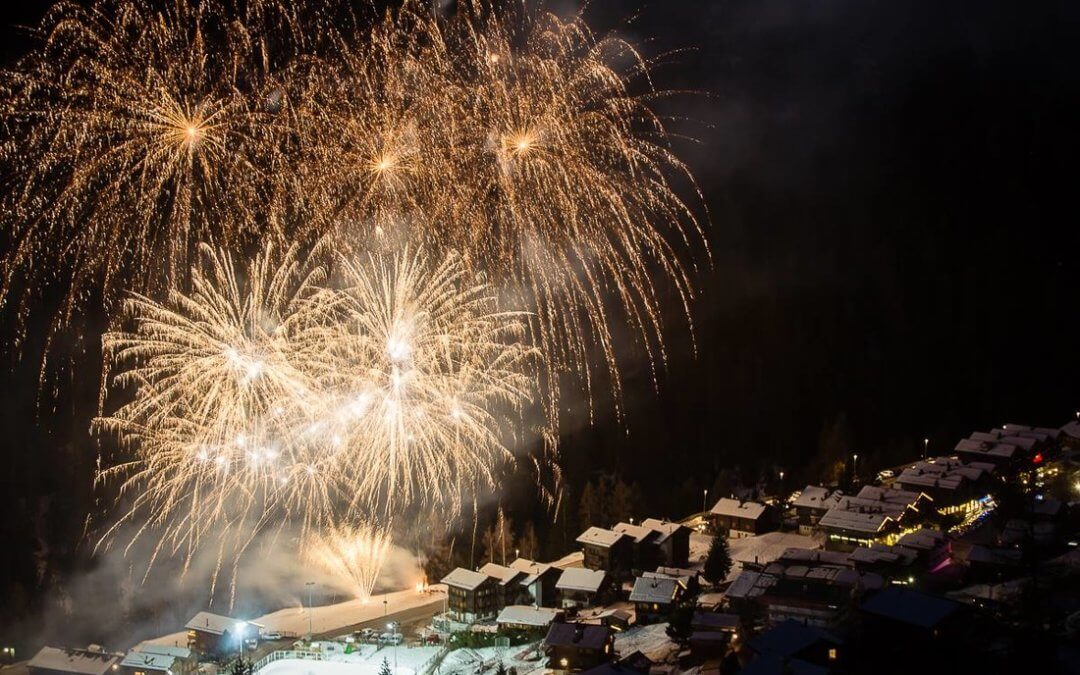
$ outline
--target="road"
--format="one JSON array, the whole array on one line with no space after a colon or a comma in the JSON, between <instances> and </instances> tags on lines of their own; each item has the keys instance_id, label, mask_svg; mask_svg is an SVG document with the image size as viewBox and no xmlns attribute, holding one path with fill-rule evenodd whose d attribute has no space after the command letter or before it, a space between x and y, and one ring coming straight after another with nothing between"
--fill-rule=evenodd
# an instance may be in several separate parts
<instances>
[{"instance_id":1,"label":"road","mask_svg":"<svg viewBox=\"0 0 1080 675\"><path fill-rule=\"evenodd\" d=\"M344 636L366 628L372 628L384 633L388 622L397 622L402 625L424 621L429 621L432 617L443 609L445 597L442 593L432 593L430 602L417 606L404 609L348 626L339 627L332 630L314 635L314 639L323 640Z\"/></svg>"}]
</instances>

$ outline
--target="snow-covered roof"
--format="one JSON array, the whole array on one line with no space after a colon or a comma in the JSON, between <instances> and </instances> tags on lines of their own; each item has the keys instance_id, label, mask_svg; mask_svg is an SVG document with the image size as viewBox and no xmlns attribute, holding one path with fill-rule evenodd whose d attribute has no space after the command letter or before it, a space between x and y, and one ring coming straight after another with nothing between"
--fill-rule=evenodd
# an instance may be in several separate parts
<instances>
[{"instance_id":1,"label":"snow-covered roof","mask_svg":"<svg viewBox=\"0 0 1080 675\"><path fill-rule=\"evenodd\" d=\"M589 528L576 539L577 543L600 546L605 548L610 547L627 535L600 527L593 526Z\"/></svg>"},{"instance_id":2,"label":"snow-covered roof","mask_svg":"<svg viewBox=\"0 0 1080 675\"><path fill-rule=\"evenodd\" d=\"M647 577L643 576L636 579L629 598L630 602L655 603L670 603L674 601L678 593L680 586L679 580L672 578L655 576Z\"/></svg>"},{"instance_id":3,"label":"snow-covered roof","mask_svg":"<svg viewBox=\"0 0 1080 675\"><path fill-rule=\"evenodd\" d=\"M606 577L606 573L602 570L592 570L585 568L566 568L555 585L557 589L564 590L590 592L595 593L600 589Z\"/></svg>"},{"instance_id":4,"label":"snow-covered roof","mask_svg":"<svg viewBox=\"0 0 1080 675\"><path fill-rule=\"evenodd\" d=\"M748 570L743 570L727 589L726 594L728 598L742 599L755 597L760 595L768 588L776 583L776 577Z\"/></svg>"},{"instance_id":5,"label":"snow-covered roof","mask_svg":"<svg viewBox=\"0 0 1080 675\"><path fill-rule=\"evenodd\" d=\"M490 577L486 575L463 568L457 567L440 581L450 586L467 590L474 590Z\"/></svg>"},{"instance_id":6,"label":"snow-covered roof","mask_svg":"<svg viewBox=\"0 0 1080 675\"><path fill-rule=\"evenodd\" d=\"M186 623L184 628L217 635L222 635L227 632L234 633L238 630L238 625L243 624L243 629L245 633L252 627L261 628L260 624L250 621L244 621L204 611L201 611Z\"/></svg>"},{"instance_id":7,"label":"snow-covered roof","mask_svg":"<svg viewBox=\"0 0 1080 675\"><path fill-rule=\"evenodd\" d=\"M1080 439L1080 421L1071 421L1060 428L1060 431L1071 438Z\"/></svg>"},{"instance_id":8,"label":"snow-covered roof","mask_svg":"<svg viewBox=\"0 0 1080 675\"><path fill-rule=\"evenodd\" d=\"M527 575L520 570L492 563L487 563L479 569L480 573L496 579L500 585L505 586L521 579Z\"/></svg>"},{"instance_id":9,"label":"snow-covered roof","mask_svg":"<svg viewBox=\"0 0 1080 675\"><path fill-rule=\"evenodd\" d=\"M621 522L612 528L613 532L627 535L634 539L635 543L639 544L647 540L651 539L655 540L660 533L642 525L637 525Z\"/></svg>"},{"instance_id":10,"label":"snow-covered roof","mask_svg":"<svg viewBox=\"0 0 1080 675\"><path fill-rule=\"evenodd\" d=\"M972 453L978 455L991 457L998 457L1006 459L1011 459L1017 454L1018 448L1014 445L1003 443L982 442L970 439L961 439L955 447L955 451L959 453Z\"/></svg>"},{"instance_id":11,"label":"snow-covered roof","mask_svg":"<svg viewBox=\"0 0 1080 675\"><path fill-rule=\"evenodd\" d=\"M664 566L658 566L654 573L684 580L688 580L693 579L700 575L700 571L698 570Z\"/></svg>"},{"instance_id":12,"label":"snow-covered roof","mask_svg":"<svg viewBox=\"0 0 1080 675\"><path fill-rule=\"evenodd\" d=\"M123 666L141 670L156 671L171 673L180 668L173 668L177 660L177 656L148 652L130 651L119 664Z\"/></svg>"},{"instance_id":13,"label":"snow-covered roof","mask_svg":"<svg viewBox=\"0 0 1080 675\"><path fill-rule=\"evenodd\" d=\"M883 487L866 485L859 492L856 497L860 499L882 502L886 502L898 506L907 507L916 505L920 499L928 499L928 496L921 492L900 489L889 487Z\"/></svg>"},{"instance_id":14,"label":"snow-covered roof","mask_svg":"<svg viewBox=\"0 0 1080 675\"><path fill-rule=\"evenodd\" d=\"M136 647L136 651L147 653L151 653L169 655L182 660L186 660L191 658L195 655L190 648L176 646L155 644L150 642L145 642Z\"/></svg>"},{"instance_id":15,"label":"snow-covered roof","mask_svg":"<svg viewBox=\"0 0 1080 675\"><path fill-rule=\"evenodd\" d=\"M65 649L45 646L27 663L30 668L43 669L85 675L106 675L120 659L119 655L97 650L81 649Z\"/></svg>"},{"instance_id":16,"label":"snow-covered roof","mask_svg":"<svg viewBox=\"0 0 1080 675\"><path fill-rule=\"evenodd\" d=\"M727 498L721 498L710 510L711 514L724 516L744 518L752 520L756 520L761 517L767 507L763 504L755 502L740 502L739 500Z\"/></svg>"},{"instance_id":17,"label":"snow-covered roof","mask_svg":"<svg viewBox=\"0 0 1080 675\"><path fill-rule=\"evenodd\" d=\"M946 540L946 536L940 532L924 528L913 532L908 533L899 538L897 545L911 549L922 550L932 550L944 544Z\"/></svg>"},{"instance_id":18,"label":"snow-covered roof","mask_svg":"<svg viewBox=\"0 0 1080 675\"><path fill-rule=\"evenodd\" d=\"M852 531L870 533L877 533L883 528L885 524L894 519L880 511L861 512L857 510L848 510L840 507L836 507L829 510L819 521L819 525L824 528L829 527Z\"/></svg>"},{"instance_id":19,"label":"snow-covered roof","mask_svg":"<svg viewBox=\"0 0 1080 675\"><path fill-rule=\"evenodd\" d=\"M838 500L843 496L843 492L839 491L832 491L825 487L812 485L807 485L801 492L796 500L793 502L793 506L798 507L818 509L828 509L835 505Z\"/></svg>"},{"instance_id":20,"label":"snow-covered roof","mask_svg":"<svg viewBox=\"0 0 1080 675\"><path fill-rule=\"evenodd\" d=\"M872 564L882 563L889 564L909 564L914 561L915 555L912 550L901 547L876 544L870 547L862 546L858 547L849 554L849 559L855 563Z\"/></svg>"},{"instance_id":21,"label":"snow-covered roof","mask_svg":"<svg viewBox=\"0 0 1080 675\"><path fill-rule=\"evenodd\" d=\"M559 610L551 608L519 605L512 605L504 608L499 614L496 620L497 624L506 624L536 626L548 626L563 613Z\"/></svg>"},{"instance_id":22,"label":"snow-covered roof","mask_svg":"<svg viewBox=\"0 0 1080 675\"><path fill-rule=\"evenodd\" d=\"M527 576L520 582L524 585L529 585L533 583L541 576L551 569L552 565L538 562L522 558L516 558L509 566L514 569L525 572Z\"/></svg>"},{"instance_id":23,"label":"snow-covered roof","mask_svg":"<svg viewBox=\"0 0 1080 675\"><path fill-rule=\"evenodd\" d=\"M681 530L688 529L684 525L674 522L652 518L647 518L641 522L643 526L659 533L657 543L662 543L670 537Z\"/></svg>"}]
</instances>

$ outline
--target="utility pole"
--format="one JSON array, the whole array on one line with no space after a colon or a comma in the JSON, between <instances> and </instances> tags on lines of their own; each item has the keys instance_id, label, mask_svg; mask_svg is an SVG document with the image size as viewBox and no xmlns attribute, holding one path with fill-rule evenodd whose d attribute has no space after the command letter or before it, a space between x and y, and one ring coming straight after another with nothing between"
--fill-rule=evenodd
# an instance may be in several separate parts
<instances>
[{"instance_id":1,"label":"utility pole","mask_svg":"<svg viewBox=\"0 0 1080 675\"><path fill-rule=\"evenodd\" d=\"M315 583L310 581L305 584L308 591L308 614L309 621L308 642L311 642L313 635L313 618L312 614L313 610L312 601L312 590Z\"/></svg>"}]
</instances>

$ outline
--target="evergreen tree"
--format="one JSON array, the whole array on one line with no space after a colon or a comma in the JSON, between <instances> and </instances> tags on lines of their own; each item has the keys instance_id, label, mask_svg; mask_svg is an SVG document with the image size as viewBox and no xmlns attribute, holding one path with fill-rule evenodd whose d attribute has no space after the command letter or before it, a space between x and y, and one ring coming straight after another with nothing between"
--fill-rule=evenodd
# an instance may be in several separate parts
<instances>
[{"instance_id":1,"label":"evergreen tree","mask_svg":"<svg viewBox=\"0 0 1080 675\"><path fill-rule=\"evenodd\" d=\"M520 555L534 561L539 553L539 544L536 532L532 522L527 522L524 527L522 533L517 542L516 549Z\"/></svg>"},{"instance_id":2,"label":"evergreen tree","mask_svg":"<svg viewBox=\"0 0 1080 675\"><path fill-rule=\"evenodd\" d=\"M694 610L694 606L692 602L689 603L682 603L673 609L668 618L668 625L666 629L666 634L676 642L681 643L688 641L692 633L692 622Z\"/></svg>"},{"instance_id":3,"label":"evergreen tree","mask_svg":"<svg viewBox=\"0 0 1080 675\"><path fill-rule=\"evenodd\" d=\"M709 549L704 565L703 574L706 580L715 585L724 581L730 571L732 565L726 537L718 534L714 537Z\"/></svg>"},{"instance_id":4,"label":"evergreen tree","mask_svg":"<svg viewBox=\"0 0 1080 675\"><path fill-rule=\"evenodd\" d=\"M585 484L581 496L579 506L579 527L583 531L590 527L602 525L602 504L601 497L591 481Z\"/></svg>"},{"instance_id":5,"label":"evergreen tree","mask_svg":"<svg viewBox=\"0 0 1080 675\"><path fill-rule=\"evenodd\" d=\"M386 657L384 657L379 671L379 675L393 675L390 665Z\"/></svg>"},{"instance_id":6,"label":"evergreen tree","mask_svg":"<svg viewBox=\"0 0 1080 675\"><path fill-rule=\"evenodd\" d=\"M250 660L246 660L241 657L234 661L229 671L230 675L252 675L254 672L254 665Z\"/></svg>"}]
</instances>

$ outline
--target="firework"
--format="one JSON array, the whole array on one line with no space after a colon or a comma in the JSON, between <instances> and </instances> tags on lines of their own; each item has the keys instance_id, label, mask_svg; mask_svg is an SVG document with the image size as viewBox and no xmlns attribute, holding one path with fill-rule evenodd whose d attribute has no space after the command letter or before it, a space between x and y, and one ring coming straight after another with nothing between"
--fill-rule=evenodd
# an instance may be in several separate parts
<instances>
[{"instance_id":1,"label":"firework","mask_svg":"<svg viewBox=\"0 0 1080 675\"><path fill-rule=\"evenodd\" d=\"M311 367L298 360L299 325L307 325L305 312L317 312L324 272L317 250L300 263L299 247L282 248L270 245L247 266L238 266L226 253L205 246L192 276L193 290L189 295L174 289L164 304L136 295L124 304L133 329L107 333L103 339L107 370L103 379L117 398L128 397L111 415L98 419L97 428L115 437L136 458L103 471L98 480L120 479L122 493L130 493L132 508L120 522L142 522L139 534L152 527L162 532L157 552L184 550L189 560L209 532L216 535L236 530L252 535L267 527L299 524L302 537L312 526L327 522L342 497L342 478L315 444L298 439L297 432L322 403L312 388Z\"/></svg>"},{"instance_id":2,"label":"firework","mask_svg":"<svg viewBox=\"0 0 1080 675\"><path fill-rule=\"evenodd\" d=\"M356 483L356 503L364 508L391 512L412 504L442 503L457 511L462 495L482 487L493 487L498 466L514 457L506 443L521 431L521 412L532 400L536 389L529 373L539 355L523 343L524 317L520 312L499 311L492 289L473 280L456 255L437 259L408 251L392 256L370 255L359 261L343 260L343 288L333 310L334 320L319 319L305 341L316 352L303 358L322 367L318 385L328 413L318 424L318 430L347 462Z\"/></svg>"},{"instance_id":3,"label":"firework","mask_svg":"<svg viewBox=\"0 0 1080 675\"><path fill-rule=\"evenodd\" d=\"M199 241L233 248L274 224L260 221L254 207L284 192L289 145L298 137L296 88L289 86L285 69L274 69L279 51L301 49L290 9L271 0L253 0L241 11L226 13L216 4L172 0L159 10L144 0L101 0L88 7L65 1L50 9L38 33L39 47L2 74L3 116L6 140L0 150L5 175L19 182L6 196L4 227L11 237L0 292L3 301L20 291L19 308L25 312L33 290L55 278L67 285L66 300L56 321L60 328L92 298L110 304L123 289L156 292L184 274Z\"/></svg>"},{"instance_id":4,"label":"firework","mask_svg":"<svg viewBox=\"0 0 1080 675\"><path fill-rule=\"evenodd\" d=\"M468 269L485 274L515 305L530 308L529 335L545 356L550 410L554 415L560 374L580 375L586 392L592 392L593 363L604 363L617 403L621 384L615 334L628 323L654 366L664 360L661 326L661 284L681 298L687 319L693 288L685 261L707 246L694 212L675 190L676 179L696 190L688 171L669 148L670 137L660 117L648 105L656 94L648 79L648 65L624 40L593 35L579 15L563 20L553 14L480 1L460 3L456 15L442 22L429 19L424 4L408 2L355 42L334 78L345 83L344 95L330 96L321 117L330 121L320 136L333 152L343 146L360 150L341 154L339 164L321 163L335 188L329 203L354 207L345 223L355 228L351 243L403 227L392 217L421 212L422 217L404 217L406 233L392 239L419 242L430 251L459 251Z\"/></svg>"},{"instance_id":5,"label":"firework","mask_svg":"<svg viewBox=\"0 0 1080 675\"><path fill-rule=\"evenodd\" d=\"M366 523L354 526L338 526L328 528L317 536L305 554L311 561L336 577L347 580L355 597L364 601L369 598L385 561L391 541L389 528Z\"/></svg>"}]
</instances>

